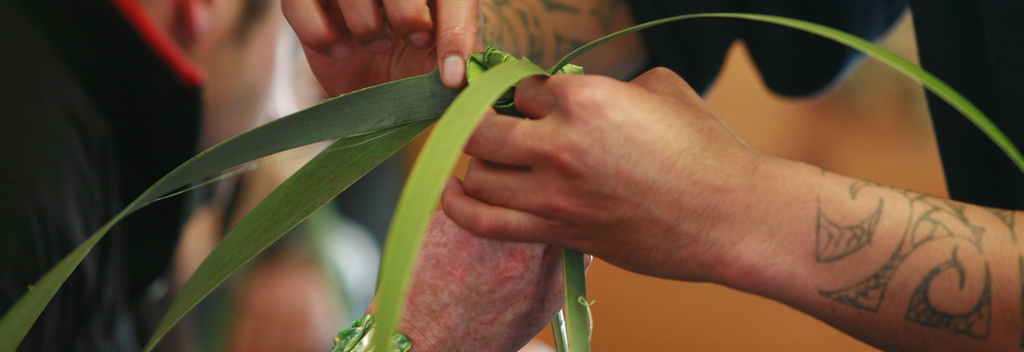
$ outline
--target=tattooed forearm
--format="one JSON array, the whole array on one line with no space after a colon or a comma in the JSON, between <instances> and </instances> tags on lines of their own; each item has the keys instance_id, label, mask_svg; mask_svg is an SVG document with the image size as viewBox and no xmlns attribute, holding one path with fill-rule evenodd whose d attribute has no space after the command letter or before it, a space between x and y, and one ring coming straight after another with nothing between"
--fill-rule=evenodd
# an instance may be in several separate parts
<instances>
[{"instance_id":1,"label":"tattooed forearm","mask_svg":"<svg viewBox=\"0 0 1024 352\"><path fill-rule=\"evenodd\" d=\"M1015 243L1017 242L1017 238L1015 228L1015 223L1016 211L1010 210L986 208L995 215L1008 227L1010 235Z\"/></svg>"},{"instance_id":2,"label":"tattooed forearm","mask_svg":"<svg viewBox=\"0 0 1024 352\"><path fill-rule=\"evenodd\" d=\"M548 12L544 5L536 1L506 0L493 0L480 3L480 9L483 20L483 40L485 44L492 44L506 52L519 56L525 56L535 61L541 60L544 53L544 34L550 30L545 22L537 20L537 16Z\"/></svg>"},{"instance_id":3,"label":"tattooed forearm","mask_svg":"<svg viewBox=\"0 0 1024 352\"><path fill-rule=\"evenodd\" d=\"M546 11L559 11L573 13L579 13L581 12L580 8L576 7L554 0L538 0L544 7Z\"/></svg>"},{"instance_id":4,"label":"tattooed forearm","mask_svg":"<svg viewBox=\"0 0 1024 352\"><path fill-rule=\"evenodd\" d=\"M617 13L625 9L625 3L621 0L587 0L583 1L555 0L484 0L480 6L483 24L482 39L485 44L492 44L505 51L517 56L524 56L542 65L550 65L579 46L613 31L613 20Z\"/></svg>"},{"instance_id":5,"label":"tattooed forearm","mask_svg":"<svg viewBox=\"0 0 1024 352\"><path fill-rule=\"evenodd\" d=\"M873 273L851 285L837 289L819 290L821 295L837 303L871 312L878 312L883 305L886 293L900 268L919 249L926 245L942 243L953 246L951 255L917 278L912 292L896 293L910 299L903 316L907 321L983 340L988 339L991 330L993 298L993 279L989 269L992 258L983 248L983 240L991 247L999 243L1017 242L1014 226L1015 211L987 209L1001 221L1001 226L993 227L994 220L979 212L972 213L974 217L985 216L985 227L976 224L968 215L967 206L947 200L869 182L857 181L849 186L849 201L869 202L878 197L876 210L866 217L844 222L831 218L819 202L816 224L816 260L823 264L839 263L850 256L870 248L879 222L890 208L894 211L903 205L907 215L902 234L895 248L887 258ZM1021 306L1024 310L1024 257L1015 256L1020 260L1010 268L1018 269L1021 289ZM963 307L953 310L946 305L934 304L935 297L965 303ZM936 278L941 276L945 280L959 278L959 289L949 289L949 284L936 285ZM1002 236L990 241L986 236ZM1000 227L1010 230L1006 236ZM933 293L933 287L945 287ZM872 251L885 250L875 247ZM1020 343L1024 348L1024 336Z\"/></svg>"},{"instance_id":6,"label":"tattooed forearm","mask_svg":"<svg viewBox=\"0 0 1024 352\"><path fill-rule=\"evenodd\" d=\"M841 225L830 219L822 212L819 203L818 214L816 245L817 262L832 262L846 257L851 254L856 252L870 243L882 211L884 202L879 199L878 208L865 219L853 225Z\"/></svg>"},{"instance_id":7,"label":"tattooed forearm","mask_svg":"<svg viewBox=\"0 0 1024 352\"><path fill-rule=\"evenodd\" d=\"M932 280L946 270L954 269L960 277L960 289L964 289L965 272L964 268L957 258L957 251L958 247L954 247L951 259L933 268L921 281L913 293L905 316L907 320L926 326L938 328L965 335L978 339L987 339L989 335L991 319L991 305L992 301L991 292L991 278L988 265L985 265L984 288L973 308L965 312L949 313L935 307L929 299Z\"/></svg>"},{"instance_id":8,"label":"tattooed forearm","mask_svg":"<svg viewBox=\"0 0 1024 352\"><path fill-rule=\"evenodd\" d=\"M590 15L598 21L602 30L606 33L612 33L612 25L616 11L626 4L624 0L603 0L598 2L597 6L593 7L590 12Z\"/></svg>"}]
</instances>

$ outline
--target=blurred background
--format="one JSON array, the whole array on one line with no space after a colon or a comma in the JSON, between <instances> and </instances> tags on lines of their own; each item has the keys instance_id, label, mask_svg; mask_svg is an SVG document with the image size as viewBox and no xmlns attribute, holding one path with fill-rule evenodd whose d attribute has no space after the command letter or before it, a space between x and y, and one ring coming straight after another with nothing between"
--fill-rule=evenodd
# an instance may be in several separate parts
<instances>
[{"instance_id":1,"label":"blurred background","mask_svg":"<svg viewBox=\"0 0 1024 352\"><path fill-rule=\"evenodd\" d=\"M170 351L329 351L334 335L361 315L373 292L382 239L402 182L424 136L384 164L249 264L185 319L160 348ZM817 98L797 100L782 98L766 90L742 43L734 44L719 79L706 98L728 125L751 146L768 153L817 165L836 173L946 197L939 158L921 86L877 62L865 61L841 84ZM776 302L713 285L675 282L632 274L596 259L588 274L589 297L597 301L594 307L594 351L871 351L870 347L810 317ZM210 75L205 93L204 149L234 134L317 103L324 98L299 49L298 43L281 14L276 0L257 0L263 7L226 11L224 34L230 45L215 43L193 55ZM173 277L154 286L151 300L166 302L234 223L323 146L317 145L271 156L249 166L257 168L201 189L195 197L197 210L188 222L177 253ZM883 46L916 62L916 50L910 15L905 17L882 42ZM540 333L537 340L552 344L550 329ZM247 35L229 38L241 23ZM534 351L550 350L540 345Z\"/></svg>"}]
</instances>

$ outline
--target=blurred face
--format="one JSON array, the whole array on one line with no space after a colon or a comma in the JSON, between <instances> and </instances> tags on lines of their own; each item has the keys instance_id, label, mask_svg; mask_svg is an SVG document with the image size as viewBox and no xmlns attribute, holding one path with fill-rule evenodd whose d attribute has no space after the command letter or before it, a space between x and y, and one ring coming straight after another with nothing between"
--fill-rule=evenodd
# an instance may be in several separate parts
<instances>
[{"instance_id":1,"label":"blurred face","mask_svg":"<svg viewBox=\"0 0 1024 352\"><path fill-rule=\"evenodd\" d=\"M276 45L279 39L279 31L284 22L277 0L224 0L212 2L209 20L206 29L187 50L189 55L203 68L208 76L203 89L203 121L201 141L204 149L248 129L260 115L266 104L273 72Z\"/></svg>"}]
</instances>

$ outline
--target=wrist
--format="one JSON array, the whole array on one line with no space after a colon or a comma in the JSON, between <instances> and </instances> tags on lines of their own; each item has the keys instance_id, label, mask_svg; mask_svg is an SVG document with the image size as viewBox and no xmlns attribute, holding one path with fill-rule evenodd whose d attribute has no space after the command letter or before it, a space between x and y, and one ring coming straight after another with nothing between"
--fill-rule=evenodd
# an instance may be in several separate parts
<instances>
[{"instance_id":1,"label":"wrist","mask_svg":"<svg viewBox=\"0 0 1024 352\"><path fill-rule=\"evenodd\" d=\"M821 169L810 165L763 154L752 179L736 202L736 220L724 236L732 236L737 239L723 253L719 283L744 291L770 297L777 297L777 291L786 289L788 278L809 276L807 263L813 262L813 244L814 222L809 219L815 219L817 199L821 185Z\"/></svg>"}]
</instances>

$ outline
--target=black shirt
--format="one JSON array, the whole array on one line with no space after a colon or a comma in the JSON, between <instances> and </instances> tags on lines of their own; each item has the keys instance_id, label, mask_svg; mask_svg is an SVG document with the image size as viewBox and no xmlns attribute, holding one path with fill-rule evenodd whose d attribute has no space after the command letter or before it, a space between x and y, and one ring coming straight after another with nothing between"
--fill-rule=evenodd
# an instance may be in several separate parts
<instances>
[{"instance_id":1,"label":"black shirt","mask_svg":"<svg viewBox=\"0 0 1024 352\"><path fill-rule=\"evenodd\" d=\"M910 0L922 66L957 90L975 104L1020 148L1024 147L1024 20L1024 2L1017 0ZM777 93L789 96L802 96L815 94L834 82L857 56L856 52L829 40L796 30L771 24L729 19L695 19L654 27L641 32L650 52L652 66L663 66L673 69L701 92L707 89L719 72L727 50L733 41L743 39L767 86ZM1010 209L1024 209L1024 175L1000 149L958 112L929 92L928 100L951 198L980 205ZM637 23L677 15L712 12L740 12L769 14L801 19L840 29L869 40L875 40L889 28L907 6L907 0L631 0L630 5Z\"/></svg>"},{"instance_id":2,"label":"black shirt","mask_svg":"<svg viewBox=\"0 0 1024 352\"><path fill-rule=\"evenodd\" d=\"M31 284L150 185L194 154L200 111L199 89L183 82L140 36L113 4L105 0L45 1L5 1L0 1L0 106L0 243L0 312L6 312ZM178 235L183 214L183 200L174 198L153 204L126 218L89 254L54 297L18 349L24 351L113 351L138 349L132 321L133 307L146 287L166 269Z\"/></svg>"}]
</instances>

